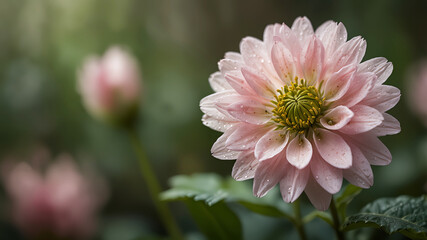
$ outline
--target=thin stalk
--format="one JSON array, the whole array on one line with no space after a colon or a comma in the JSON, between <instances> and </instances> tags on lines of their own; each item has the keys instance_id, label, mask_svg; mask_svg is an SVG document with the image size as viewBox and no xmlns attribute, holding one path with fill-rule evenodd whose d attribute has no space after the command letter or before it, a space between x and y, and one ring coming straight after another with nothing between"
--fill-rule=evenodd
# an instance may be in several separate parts
<instances>
[{"instance_id":1,"label":"thin stalk","mask_svg":"<svg viewBox=\"0 0 427 240\"><path fill-rule=\"evenodd\" d=\"M338 240L345 240L345 236L343 232L341 230L341 224L337 209L335 204L335 200L332 198L331 204L330 207L330 211L333 219L334 227L335 232Z\"/></svg>"},{"instance_id":2,"label":"thin stalk","mask_svg":"<svg viewBox=\"0 0 427 240\"><path fill-rule=\"evenodd\" d=\"M146 155L141 142L138 136L134 130L129 130L129 135L134 150L139 160L140 169L143 177L146 183L153 202L157 209L158 213L164 224L172 239L182 240L183 238L181 233L173 217L169 208L165 202L161 201L159 197L161 192L161 188L156 176Z\"/></svg>"},{"instance_id":3,"label":"thin stalk","mask_svg":"<svg viewBox=\"0 0 427 240\"><path fill-rule=\"evenodd\" d=\"M294 224L297 229L299 235L301 240L305 240L307 239L305 231L304 226L303 220L301 216L300 201L298 198L292 205L293 205L294 213Z\"/></svg>"}]
</instances>

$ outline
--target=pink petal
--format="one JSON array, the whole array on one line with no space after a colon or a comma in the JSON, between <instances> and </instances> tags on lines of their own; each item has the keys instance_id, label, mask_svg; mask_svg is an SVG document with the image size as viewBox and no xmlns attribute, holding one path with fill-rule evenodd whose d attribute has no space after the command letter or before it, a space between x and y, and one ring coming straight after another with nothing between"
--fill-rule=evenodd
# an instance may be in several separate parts
<instances>
[{"instance_id":1,"label":"pink petal","mask_svg":"<svg viewBox=\"0 0 427 240\"><path fill-rule=\"evenodd\" d=\"M396 105L400 99L401 94L399 89L395 87L386 85L377 85L372 88L367 95L360 103L361 104L370 106L377 109L378 111L383 112L387 111Z\"/></svg>"},{"instance_id":2,"label":"pink petal","mask_svg":"<svg viewBox=\"0 0 427 240\"><path fill-rule=\"evenodd\" d=\"M376 77L376 75L372 73L364 73L356 72L349 88L345 94L344 96L337 100L334 104L339 105L344 105L350 108L351 107L355 105L364 99L367 95L371 89L373 81L375 81Z\"/></svg>"},{"instance_id":3,"label":"pink petal","mask_svg":"<svg viewBox=\"0 0 427 240\"><path fill-rule=\"evenodd\" d=\"M318 128L316 132L313 133L313 137L318 151L323 159L330 164L335 167L343 169L348 168L352 165L352 157L350 148L344 139L340 136L328 130Z\"/></svg>"},{"instance_id":4,"label":"pink petal","mask_svg":"<svg viewBox=\"0 0 427 240\"><path fill-rule=\"evenodd\" d=\"M215 92L219 92L232 89L228 82L227 81L220 72L216 72L212 74L211 74L209 78L209 82L211 87Z\"/></svg>"},{"instance_id":5,"label":"pink petal","mask_svg":"<svg viewBox=\"0 0 427 240\"><path fill-rule=\"evenodd\" d=\"M337 72L331 75L331 77L326 81L325 86L325 94L326 102L333 102L340 98L346 93L350 86L353 79L354 74L356 70L356 67L350 65L345 67L341 69Z\"/></svg>"},{"instance_id":6,"label":"pink petal","mask_svg":"<svg viewBox=\"0 0 427 240\"><path fill-rule=\"evenodd\" d=\"M283 200L288 203L293 202L299 197L304 190L310 176L310 172L308 167L303 169L298 169L292 166L288 165L286 171L286 173L280 182L280 189Z\"/></svg>"},{"instance_id":7,"label":"pink petal","mask_svg":"<svg viewBox=\"0 0 427 240\"><path fill-rule=\"evenodd\" d=\"M243 59L240 53L234 52L226 52L224 58L227 59L233 60L238 62L242 62L243 64Z\"/></svg>"},{"instance_id":8,"label":"pink petal","mask_svg":"<svg viewBox=\"0 0 427 240\"><path fill-rule=\"evenodd\" d=\"M371 165L387 165L392 161L392 156L390 152L386 146L374 135L370 133L363 133L365 134L352 135L354 136L349 135L350 141L356 145L362 152Z\"/></svg>"},{"instance_id":9,"label":"pink petal","mask_svg":"<svg viewBox=\"0 0 427 240\"><path fill-rule=\"evenodd\" d=\"M323 189L313 178L314 177L310 177L306 186L305 191L305 192L313 206L317 209L321 211L324 211L328 209L332 198L332 195Z\"/></svg>"},{"instance_id":10,"label":"pink petal","mask_svg":"<svg viewBox=\"0 0 427 240\"><path fill-rule=\"evenodd\" d=\"M211 149L211 152L214 157L223 160L229 160L236 159L239 153L238 151L231 150L227 148L226 141L232 133L238 129L239 127L237 123L237 126L234 126L226 130L223 135L221 135L213 145Z\"/></svg>"},{"instance_id":11,"label":"pink petal","mask_svg":"<svg viewBox=\"0 0 427 240\"><path fill-rule=\"evenodd\" d=\"M244 61L246 65L262 73L269 79L274 82L280 83L279 77L277 75L271 62L269 54L270 54L270 49L268 52L263 42L255 38L251 37L246 37L241 41L240 46L240 50Z\"/></svg>"},{"instance_id":12,"label":"pink petal","mask_svg":"<svg viewBox=\"0 0 427 240\"><path fill-rule=\"evenodd\" d=\"M347 34L345 26L341 23L336 24L338 23L331 21L327 21L319 27L317 28L316 32L316 36L322 41L323 45L325 48L325 53L327 58L333 55L333 54L340 46L346 42L347 38Z\"/></svg>"},{"instance_id":13,"label":"pink petal","mask_svg":"<svg viewBox=\"0 0 427 240\"><path fill-rule=\"evenodd\" d=\"M265 76L262 73L258 72L257 73L252 70L248 68L244 67L241 71L246 81L249 85L258 95L263 97L267 99L273 99L275 95L277 89L281 87L278 86L276 87L273 82L272 82Z\"/></svg>"},{"instance_id":14,"label":"pink petal","mask_svg":"<svg viewBox=\"0 0 427 240\"><path fill-rule=\"evenodd\" d=\"M310 21L307 17L298 17L293 23L292 27L291 28L292 30L302 43L309 41L309 40L314 33L313 28Z\"/></svg>"},{"instance_id":15,"label":"pink petal","mask_svg":"<svg viewBox=\"0 0 427 240\"><path fill-rule=\"evenodd\" d=\"M288 164L285 158L284 154L279 154L274 157L270 159L260 162L255 174L253 185L253 189L254 195L258 197L262 197L282 179L287 170Z\"/></svg>"},{"instance_id":16,"label":"pink petal","mask_svg":"<svg viewBox=\"0 0 427 240\"><path fill-rule=\"evenodd\" d=\"M245 122L258 125L262 125L268 122L272 118L266 106L257 99L248 97L243 97L237 102L227 105L222 104L218 103L217 106L222 109L228 112L232 116L237 119Z\"/></svg>"},{"instance_id":17,"label":"pink petal","mask_svg":"<svg viewBox=\"0 0 427 240\"><path fill-rule=\"evenodd\" d=\"M258 140L257 145L256 143L254 154L255 152L255 157L260 161L262 161L273 157L280 153L285 147L287 143L289 138L288 134L284 134L281 132L274 129L271 130Z\"/></svg>"},{"instance_id":18,"label":"pink petal","mask_svg":"<svg viewBox=\"0 0 427 240\"><path fill-rule=\"evenodd\" d=\"M255 93L242 76L241 77L237 76L242 74L241 73L240 71L235 71L233 72L229 72L226 74L224 76L230 86L238 93L242 95L255 95Z\"/></svg>"},{"instance_id":19,"label":"pink petal","mask_svg":"<svg viewBox=\"0 0 427 240\"><path fill-rule=\"evenodd\" d=\"M366 61L362 63L358 66L359 71L362 72L372 72L376 74L377 78L374 84L375 85L380 85L384 83L388 78L391 74L393 70L393 66L391 62L388 62L386 58L381 57L377 57Z\"/></svg>"},{"instance_id":20,"label":"pink petal","mask_svg":"<svg viewBox=\"0 0 427 240\"><path fill-rule=\"evenodd\" d=\"M324 61L324 48L321 42L313 35L308 44L306 48L303 49L301 57L301 64L305 79L310 83L313 84L321 80L322 72Z\"/></svg>"},{"instance_id":21,"label":"pink petal","mask_svg":"<svg viewBox=\"0 0 427 240\"><path fill-rule=\"evenodd\" d=\"M366 49L366 41L359 36L357 36L346 42L339 47L328 61L328 66L331 68L332 72L338 71L340 69L348 65L354 65L359 64L363 57L365 53Z\"/></svg>"},{"instance_id":22,"label":"pink petal","mask_svg":"<svg viewBox=\"0 0 427 240\"><path fill-rule=\"evenodd\" d=\"M313 151L311 143L306 139L304 135L300 135L293 138L286 150L286 157L289 163L299 169L302 169L307 166L310 161L311 160Z\"/></svg>"},{"instance_id":23,"label":"pink petal","mask_svg":"<svg viewBox=\"0 0 427 240\"><path fill-rule=\"evenodd\" d=\"M253 178L255 176L255 172L259 164L259 162L254 156L252 151L247 151L239 154L238 158L234 164L232 171L232 176L235 180L240 181L242 181Z\"/></svg>"},{"instance_id":24,"label":"pink petal","mask_svg":"<svg viewBox=\"0 0 427 240\"><path fill-rule=\"evenodd\" d=\"M238 122L237 121L225 117L225 116L218 118L216 116L212 116L205 114L204 114L202 118L202 123L206 126L212 129L220 132L224 132L225 131L236 124Z\"/></svg>"},{"instance_id":25,"label":"pink petal","mask_svg":"<svg viewBox=\"0 0 427 240\"><path fill-rule=\"evenodd\" d=\"M240 151L254 148L256 144L270 129L265 127L251 124L242 123L237 126L236 130L231 133L225 143L228 149Z\"/></svg>"},{"instance_id":26,"label":"pink petal","mask_svg":"<svg viewBox=\"0 0 427 240\"><path fill-rule=\"evenodd\" d=\"M283 24L282 24L279 30L279 34L277 35L272 38L276 41L282 42L286 48L288 48L291 52L295 59L299 59L299 58L301 51L301 47L300 43L301 43L296 35L296 33L291 30L287 25Z\"/></svg>"},{"instance_id":27,"label":"pink petal","mask_svg":"<svg viewBox=\"0 0 427 240\"><path fill-rule=\"evenodd\" d=\"M369 132L376 136L380 136L391 135L399 133L401 130L400 124L398 120L392 116L386 113L383 113L383 115L384 119L382 123L371 131Z\"/></svg>"},{"instance_id":28,"label":"pink petal","mask_svg":"<svg viewBox=\"0 0 427 240\"><path fill-rule=\"evenodd\" d=\"M310 165L311 172L318 184L328 192L332 194L336 193L341 189L343 176L342 169L335 168L324 161L319 155L320 154L315 153Z\"/></svg>"},{"instance_id":29,"label":"pink petal","mask_svg":"<svg viewBox=\"0 0 427 240\"><path fill-rule=\"evenodd\" d=\"M280 78L286 83L291 83L294 79L297 73L296 67L295 63L299 62L295 60L290 50L284 46L282 42L277 41L273 46L271 52L271 54L272 62L277 73Z\"/></svg>"},{"instance_id":30,"label":"pink petal","mask_svg":"<svg viewBox=\"0 0 427 240\"><path fill-rule=\"evenodd\" d=\"M368 161L361 151L360 150L360 149L353 145L350 145L352 150L353 158L353 164L351 168L343 170L344 177L352 184L359 187L364 188L368 188L373 185L373 173L370 165Z\"/></svg>"},{"instance_id":31,"label":"pink petal","mask_svg":"<svg viewBox=\"0 0 427 240\"><path fill-rule=\"evenodd\" d=\"M224 75L230 72L234 72L238 73L238 72L243 65L243 62L238 61L229 59L223 59L218 62L218 67L221 73ZM236 75L239 77L242 75Z\"/></svg>"},{"instance_id":32,"label":"pink petal","mask_svg":"<svg viewBox=\"0 0 427 240\"><path fill-rule=\"evenodd\" d=\"M222 104L226 106L241 99L241 95L240 95L233 90L225 90L227 91L223 91L209 95L204 98L200 101L200 107L201 111L207 115L208 115L217 119L231 120L236 119L233 117L225 111L218 108L216 104Z\"/></svg>"},{"instance_id":33,"label":"pink petal","mask_svg":"<svg viewBox=\"0 0 427 240\"><path fill-rule=\"evenodd\" d=\"M381 113L377 110L371 107L363 105L357 105L353 107L352 106L351 110L354 114L354 115L350 122L339 130L341 132L352 135L361 133L369 131L376 127L380 125L384 119Z\"/></svg>"},{"instance_id":34,"label":"pink petal","mask_svg":"<svg viewBox=\"0 0 427 240\"><path fill-rule=\"evenodd\" d=\"M346 125L351 120L354 115L354 113L348 108L344 106L338 106L334 108L327 111L325 115L319 120L323 127L324 127L331 130L336 130L340 129Z\"/></svg>"},{"instance_id":35,"label":"pink petal","mask_svg":"<svg viewBox=\"0 0 427 240\"><path fill-rule=\"evenodd\" d=\"M275 43L274 36L275 36L279 35L280 27L281 29L281 24L279 24L275 23L277 24L272 24L267 26L264 31L263 37L263 41L266 47L267 52L270 53L270 49L271 50L274 43Z\"/></svg>"}]
</instances>

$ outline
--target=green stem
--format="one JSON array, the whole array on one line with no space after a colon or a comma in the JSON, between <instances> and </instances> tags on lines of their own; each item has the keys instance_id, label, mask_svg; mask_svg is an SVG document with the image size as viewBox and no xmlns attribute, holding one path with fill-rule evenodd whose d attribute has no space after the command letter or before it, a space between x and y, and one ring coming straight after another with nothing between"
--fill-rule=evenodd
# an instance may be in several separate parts
<instances>
[{"instance_id":1,"label":"green stem","mask_svg":"<svg viewBox=\"0 0 427 240\"><path fill-rule=\"evenodd\" d=\"M337 209L336 207L334 198L333 197L331 203L330 207L330 211L333 219L334 227L335 232L338 240L345 240L345 236L343 232L341 230L341 224Z\"/></svg>"},{"instance_id":2,"label":"green stem","mask_svg":"<svg viewBox=\"0 0 427 240\"><path fill-rule=\"evenodd\" d=\"M129 135L135 152L139 160L140 168L144 179L147 185L149 192L160 217L165 225L166 228L172 238L179 240L183 239L182 235L166 203L160 200L161 187L157 179L148 159L144 152L142 144L138 136L134 130L129 130Z\"/></svg>"},{"instance_id":3,"label":"green stem","mask_svg":"<svg viewBox=\"0 0 427 240\"><path fill-rule=\"evenodd\" d=\"M292 205L293 205L294 211L294 224L297 229L299 235L301 240L305 240L307 239L302 218L301 216L300 201L298 198Z\"/></svg>"}]
</instances>

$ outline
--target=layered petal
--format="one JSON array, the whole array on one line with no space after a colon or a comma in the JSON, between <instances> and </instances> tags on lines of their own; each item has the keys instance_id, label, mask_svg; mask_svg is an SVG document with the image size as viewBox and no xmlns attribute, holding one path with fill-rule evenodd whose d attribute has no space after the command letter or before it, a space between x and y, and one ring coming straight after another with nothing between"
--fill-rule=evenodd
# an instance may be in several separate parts
<instances>
[{"instance_id":1,"label":"layered petal","mask_svg":"<svg viewBox=\"0 0 427 240\"><path fill-rule=\"evenodd\" d=\"M262 137L260 138L255 147L254 153L255 153L256 158L260 161L262 161L273 157L282 152L288 142L289 135L288 134L284 134L284 135L272 128L271 130Z\"/></svg>"},{"instance_id":2,"label":"layered petal","mask_svg":"<svg viewBox=\"0 0 427 240\"><path fill-rule=\"evenodd\" d=\"M338 106L334 108L326 112L326 113L320 120L320 122L324 128L332 130L337 130L342 128L348 124L351 120L353 118L354 114L350 109L344 106Z\"/></svg>"},{"instance_id":3,"label":"layered petal","mask_svg":"<svg viewBox=\"0 0 427 240\"><path fill-rule=\"evenodd\" d=\"M288 164L283 153L277 155L270 159L260 162L255 174L253 185L253 191L255 196L259 197L263 196L281 180L286 172L286 167L287 169Z\"/></svg>"},{"instance_id":4,"label":"layered petal","mask_svg":"<svg viewBox=\"0 0 427 240\"><path fill-rule=\"evenodd\" d=\"M280 83L280 81L277 75L271 62L271 59L269 55L269 51L267 51L263 42L255 38L251 37L246 37L241 41L240 45L240 49L244 62L247 66L264 74L270 81Z\"/></svg>"},{"instance_id":5,"label":"layered petal","mask_svg":"<svg viewBox=\"0 0 427 240\"><path fill-rule=\"evenodd\" d=\"M216 92L226 91L227 90L231 90L232 88L230 85L220 72L216 72L212 74L211 74L208 80L212 89Z\"/></svg>"},{"instance_id":6,"label":"layered petal","mask_svg":"<svg viewBox=\"0 0 427 240\"><path fill-rule=\"evenodd\" d=\"M310 176L310 171L308 167L303 169L298 169L292 166L288 165L286 169L286 173L280 181L280 189L282 197L284 201L290 203L295 201L301 194L304 190L307 184L308 180Z\"/></svg>"},{"instance_id":7,"label":"layered petal","mask_svg":"<svg viewBox=\"0 0 427 240\"><path fill-rule=\"evenodd\" d=\"M229 104L217 103L217 107L225 111L233 117L241 121L252 124L261 125L265 124L271 119L271 115L266 105L261 102L260 99L257 99L249 97L241 97L237 102Z\"/></svg>"},{"instance_id":8,"label":"layered petal","mask_svg":"<svg viewBox=\"0 0 427 240\"><path fill-rule=\"evenodd\" d=\"M304 135L303 135L295 137L291 140L287 149L286 153L286 157L289 163L299 169L302 169L306 167L309 163L312 157L313 150L310 141L307 140Z\"/></svg>"},{"instance_id":9,"label":"layered petal","mask_svg":"<svg viewBox=\"0 0 427 240\"><path fill-rule=\"evenodd\" d=\"M235 129L228 137L225 143L228 149L239 151L247 150L249 149L253 149L258 141L272 128L264 127L260 127L256 125L244 123L240 123Z\"/></svg>"},{"instance_id":10,"label":"layered petal","mask_svg":"<svg viewBox=\"0 0 427 240\"><path fill-rule=\"evenodd\" d=\"M371 187L373 184L373 173L370 164L359 148L353 145L350 145L352 151L353 161L353 166L348 169L344 169L343 172L344 176L350 183L354 185L365 189Z\"/></svg>"},{"instance_id":11,"label":"layered petal","mask_svg":"<svg viewBox=\"0 0 427 240\"><path fill-rule=\"evenodd\" d=\"M319 40L313 35L308 44L306 48L304 48L301 57L301 63L304 76L305 80L306 80L312 85L321 80L324 61L324 48L320 40Z\"/></svg>"},{"instance_id":12,"label":"layered petal","mask_svg":"<svg viewBox=\"0 0 427 240\"><path fill-rule=\"evenodd\" d=\"M226 142L229 137L238 127L239 126L233 126L225 131L223 135L217 139L217 140L213 145L211 149L211 152L213 156L219 159L226 160L236 159L239 154L239 152L237 151L233 151L227 148Z\"/></svg>"},{"instance_id":13,"label":"layered petal","mask_svg":"<svg viewBox=\"0 0 427 240\"><path fill-rule=\"evenodd\" d=\"M255 71L245 67L243 68L242 69L242 73L246 81L249 85L258 95L263 97L269 100L273 98L277 88L278 90L279 86L275 86L275 84L271 81L263 74L259 72L255 72Z\"/></svg>"},{"instance_id":14,"label":"layered petal","mask_svg":"<svg viewBox=\"0 0 427 240\"><path fill-rule=\"evenodd\" d=\"M401 94L399 89L395 87L386 85L377 85L372 88L367 95L360 103L361 104L373 107L374 108L381 112L385 112L387 111L396 105L400 99Z\"/></svg>"},{"instance_id":15,"label":"layered petal","mask_svg":"<svg viewBox=\"0 0 427 240\"><path fill-rule=\"evenodd\" d=\"M317 132L313 133L313 138L318 151L320 155L323 159L334 167L343 169L348 168L352 165L352 160L351 149L343 138L339 135L332 132L328 130L318 128Z\"/></svg>"},{"instance_id":16,"label":"layered petal","mask_svg":"<svg viewBox=\"0 0 427 240\"><path fill-rule=\"evenodd\" d=\"M272 24L267 26L264 31L263 36L263 41L266 47L267 53L270 54L270 51L275 43L274 37L278 35L279 35L281 24L275 23L277 24Z\"/></svg>"},{"instance_id":17,"label":"layered petal","mask_svg":"<svg viewBox=\"0 0 427 240\"><path fill-rule=\"evenodd\" d=\"M400 124L398 120L389 114L385 113L383 113L383 115L384 119L380 125L370 131L370 133L374 134L376 136L380 136L391 135L399 133L401 130Z\"/></svg>"},{"instance_id":18,"label":"layered petal","mask_svg":"<svg viewBox=\"0 0 427 240\"><path fill-rule=\"evenodd\" d=\"M355 37L341 45L328 60L328 67L330 72L334 72L346 66L351 65L355 65L360 63L365 53L366 49L366 41L359 36Z\"/></svg>"},{"instance_id":19,"label":"layered petal","mask_svg":"<svg viewBox=\"0 0 427 240\"><path fill-rule=\"evenodd\" d=\"M376 136L371 133L363 133L365 134L360 134L352 136L347 136L353 144L355 144L362 152L371 165L381 165L379 166L387 165L392 161L392 155L388 149Z\"/></svg>"},{"instance_id":20,"label":"layered petal","mask_svg":"<svg viewBox=\"0 0 427 240\"><path fill-rule=\"evenodd\" d=\"M360 72L371 72L375 73L377 77L375 82L374 85L380 85L384 83L388 78L391 74L393 70L393 64L386 59L382 57L378 57L366 61L360 64L358 68Z\"/></svg>"},{"instance_id":21,"label":"layered petal","mask_svg":"<svg viewBox=\"0 0 427 240\"><path fill-rule=\"evenodd\" d=\"M331 103L339 99L346 94L346 93L350 86L353 79L353 76L356 70L356 67L350 65L345 67L341 69L337 72L331 75L331 77L326 81L325 86L325 94L326 102Z\"/></svg>"},{"instance_id":22,"label":"layered petal","mask_svg":"<svg viewBox=\"0 0 427 240\"><path fill-rule=\"evenodd\" d=\"M271 54L272 62L276 71L278 75L283 81L283 82L288 84L292 82L297 74L297 65L295 65L299 62L295 60L294 57L291 52L287 47L285 47L283 43L279 41L276 41L273 46L271 52Z\"/></svg>"},{"instance_id":23,"label":"layered petal","mask_svg":"<svg viewBox=\"0 0 427 240\"><path fill-rule=\"evenodd\" d=\"M309 40L313 35L314 31L312 25L310 21L307 17L298 17L293 23L291 28L294 33L302 44L304 46Z\"/></svg>"},{"instance_id":24,"label":"layered petal","mask_svg":"<svg viewBox=\"0 0 427 240\"><path fill-rule=\"evenodd\" d=\"M338 23L331 21L327 21L319 27L317 28L315 33L319 40L321 40L325 48L325 52L326 58L330 58L339 47L346 42L347 38L347 32L345 27L342 23Z\"/></svg>"},{"instance_id":25,"label":"layered petal","mask_svg":"<svg viewBox=\"0 0 427 240\"><path fill-rule=\"evenodd\" d=\"M373 81L375 81L376 77L376 75L372 73L362 73L358 72L354 75L354 79L351 82L349 88L343 96L335 102L334 103L334 104L339 105L344 105L348 107L351 107L357 104L365 98L371 89Z\"/></svg>"},{"instance_id":26,"label":"layered petal","mask_svg":"<svg viewBox=\"0 0 427 240\"><path fill-rule=\"evenodd\" d=\"M244 151L239 154L233 167L232 172L232 176L235 180L240 181L242 181L253 178L255 176L255 172L259 164L259 162L255 157L252 151Z\"/></svg>"},{"instance_id":27,"label":"layered petal","mask_svg":"<svg viewBox=\"0 0 427 240\"><path fill-rule=\"evenodd\" d=\"M353 107L352 106L351 110L354 114L354 115L350 122L340 129L339 131L343 133L352 135L366 132L371 130L380 125L384 119L382 114L374 108L368 106L362 105L357 105Z\"/></svg>"},{"instance_id":28,"label":"layered petal","mask_svg":"<svg viewBox=\"0 0 427 240\"><path fill-rule=\"evenodd\" d=\"M307 195L310 201L316 209L323 211L327 210L329 207L332 197L332 195L322 188L316 181L313 177L310 177L307 183L305 190L306 195Z\"/></svg>"},{"instance_id":29,"label":"layered petal","mask_svg":"<svg viewBox=\"0 0 427 240\"><path fill-rule=\"evenodd\" d=\"M233 119L229 118L227 118L224 116L220 117L212 116L205 114L204 114L202 118L202 123L206 126L212 129L220 132L224 132L225 131L236 124L237 123L239 123Z\"/></svg>"},{"instance_id":30,"label":"layered petal","mask_svg":"<svg viewBox=\"0 0 427 240\"><path fill-rule=\"evenodd\" d=\"M310 165L311 172L318 184L329 193L334 194L338 192L341 188L343 176L343 170L336 168L325 162L319 154L315 153L313 157L312 163Z\"/></svg>"}]
</instances>

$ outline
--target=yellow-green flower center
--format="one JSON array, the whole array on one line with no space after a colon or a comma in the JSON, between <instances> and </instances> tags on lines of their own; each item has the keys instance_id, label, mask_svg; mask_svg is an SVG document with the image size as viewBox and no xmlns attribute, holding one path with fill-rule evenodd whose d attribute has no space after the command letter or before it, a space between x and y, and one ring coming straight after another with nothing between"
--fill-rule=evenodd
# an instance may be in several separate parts
<instances>
[{"instance_id":1,"label":"yellow-green flower center","mask_svg":"<svg viewBox=\"0 0 427 240\"><path fill-rule=\"evenodd\" d=\"M316 87L307 85L306 81L301 78L299 82L297 77L293 83L277 90L278 94L275 96L275 100L271 101L275 106L273 112L274 117L271 119L278 125L278 129L286 129L293 132L303 133L318 123L321 116L324 110L324 99L321 92Z\"/></svg>"}]
</instances>

